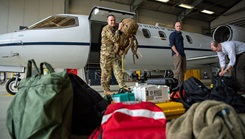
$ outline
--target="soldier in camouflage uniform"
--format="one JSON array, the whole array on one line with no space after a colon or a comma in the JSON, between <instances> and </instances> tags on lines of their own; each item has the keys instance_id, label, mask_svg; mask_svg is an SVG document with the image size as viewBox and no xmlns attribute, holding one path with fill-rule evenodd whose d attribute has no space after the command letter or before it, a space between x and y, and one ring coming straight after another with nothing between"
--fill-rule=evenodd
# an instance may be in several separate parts
<instances>
[{"instance_id":1,"label":"soldier in camouflage uniform","mask_svg":"<svg viewBox=\"0 0 245 139\"><path fill-rule=\"evenodd\" d=\"M100 57L101 77L101 85L104 91L104 94L112 94L112 92L110 92L110 81L112 70L112 69L120 88L124 88L127 89L127 87L124 82L123 77L123 73L121 67L121 56L115 54L114 50L115 48L114 43L118 41L119 40L119 36L121 33L120 29L122 28L122 23L119 23L119 26L117 30L115 28L116 23L115 16L113 15L108 15L107 17L107 21L108 25L107 25L104 27L103 27L101 35L101 41L102 45L101 46Z\"/></svg>"}]
</instances>

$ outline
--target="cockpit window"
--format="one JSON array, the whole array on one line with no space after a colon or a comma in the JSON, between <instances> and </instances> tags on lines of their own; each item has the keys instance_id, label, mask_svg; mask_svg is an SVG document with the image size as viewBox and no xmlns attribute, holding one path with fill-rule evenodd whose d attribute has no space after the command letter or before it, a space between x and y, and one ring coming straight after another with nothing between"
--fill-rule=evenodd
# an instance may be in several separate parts
<instances>
[{"instance_id":1,"label":"cockpit window","mask_svg":"<svg viewBox=\"0 0 245 139\"><path fill-rule=\"evenodd\" d=\"M186 38L189 44L192 44L193 42L192 38L188 35L186 35Z\"/></svg>"},{"instance_id":2,"label":"cockpit window","mask_svg":"<svg viewBox=\"0 0 245 139\"><path fill-rule=\"evenodd\" d=\"M78 26L78 21L77 17L67 16L52 16L44 20L29 27L27 28L30 29L42 29L57 28L70 27L74 26Z\"/></svg>"},{"instance_id":3,"label":"cockpit window","mask_svg":"<svg viewBox=\"0 0 245 139\"><path fill-rule=\"evenodd\" d=\"M147 29L142 29L142 30L144 37L149 38L151 37L150 31Z\"/></svg>"},{"instance_id":4,"label":"cockpit window","mask_svg":"<svg viewBox=\"0 0 245 139\"><path fill-rule=\"evenodd\" d=\"M158 32L161 39L162 40L166 40L166 38L167 38L165 33L162 31L160 31Z\"/></svg>"}]
</instances>

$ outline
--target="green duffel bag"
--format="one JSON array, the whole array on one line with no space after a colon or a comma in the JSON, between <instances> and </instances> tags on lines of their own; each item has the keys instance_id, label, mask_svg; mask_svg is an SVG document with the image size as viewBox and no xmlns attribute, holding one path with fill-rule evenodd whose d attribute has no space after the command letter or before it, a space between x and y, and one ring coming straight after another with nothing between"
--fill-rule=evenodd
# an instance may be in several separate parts
<instances>
[{"instance_id":1,"label":"green duffel bag","mask_svg":"<svg viewBox=\"0 0 245 139\"><path fill-rule=\"evenodd\" d=\"M70 138L71 134L71 129L73 93L71 82L66 72L55 72L51 65L45 62L40 64L40 71L37 67L34 60L28 60L26 78L22 79L19 85L18 91L12 101L7 111L7 127L11 137L14 139L66 139ZM33 64L38 74L32 77L32 64ZM43 74L43 68L44 64L50 72L50 74Z\"/></svg>"}]
</instances>

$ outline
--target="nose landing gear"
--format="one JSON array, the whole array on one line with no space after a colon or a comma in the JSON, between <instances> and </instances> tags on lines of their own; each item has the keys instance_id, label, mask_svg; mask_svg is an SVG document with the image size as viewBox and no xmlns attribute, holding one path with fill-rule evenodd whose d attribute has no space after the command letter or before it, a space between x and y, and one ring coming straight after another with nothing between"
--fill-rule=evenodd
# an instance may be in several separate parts
<instances>
[{"instance_id":1,"label":"nose landing gear","mask_svg":"<svg viewBox=\"0 0 245 139\"><path fill-rule=\"evenodd\" d=\"M18 85L21 79L18 77L20 77L20 73L15 73L13 78L9 79L6 83L5 88L9 94L14 95L17 93L18 89Z\"/></svg>"}]
</instances>

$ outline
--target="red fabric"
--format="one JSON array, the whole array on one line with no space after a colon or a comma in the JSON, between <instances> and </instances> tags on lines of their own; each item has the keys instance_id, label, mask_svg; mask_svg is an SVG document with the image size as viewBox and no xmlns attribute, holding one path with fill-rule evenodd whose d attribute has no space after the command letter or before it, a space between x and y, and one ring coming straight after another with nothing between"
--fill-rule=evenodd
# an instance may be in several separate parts
<instances>
[{"instance_id":1,"label":"red fabric","mask_svg":"<svg viewBox=\"0 0 245 139\"><path fill-rule=\"evenodd\" d=\"M77 75L77 69L67 69L68 74L69 73L72 73L76 75Z\"/></svg>"},{"instance_id":2,"label":"red fabric","mask_svg":"<svg viewBox=\"0 0 245 139\"><path fill-rule=\"evenodd\" d=\"M149 102L140 102L142 103L130 104L117 103L109 105L103 117L101 128L103 132L102 133L102 138L105 139L165 139L166 137L166 119L164 114L160 108L153 103Z\"/></svg>"},{"instance_id":3,"label":"red fabric","mask_svg":"<svg viewBox=\"0 0 245 139\"><path fill-rule=\"evenodd\" d=\"M99 139L100 134L102 130L101 127L98 127L98 129L97 127L89 137L88 139Z\"/></svg>"}]
</instances>

